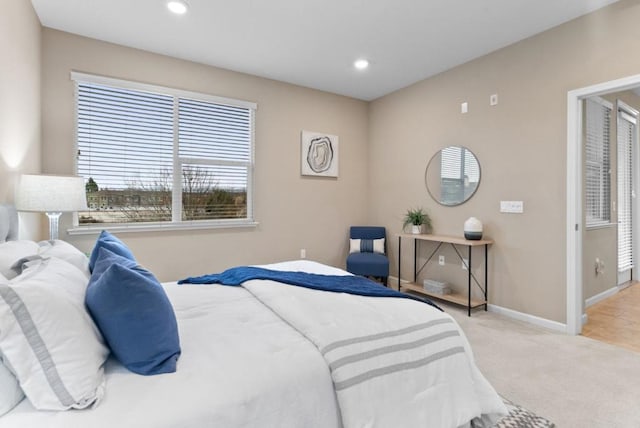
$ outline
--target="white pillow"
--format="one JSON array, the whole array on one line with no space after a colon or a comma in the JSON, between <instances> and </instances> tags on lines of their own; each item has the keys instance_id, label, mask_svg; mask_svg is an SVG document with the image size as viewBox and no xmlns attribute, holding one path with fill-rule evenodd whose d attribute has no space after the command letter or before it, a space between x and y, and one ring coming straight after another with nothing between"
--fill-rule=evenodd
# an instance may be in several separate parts
<instances>
[{"instance_id":1,"label":"white pillow","mask_svg":"<svg viewBox=\"0 0 640 428\"><path fill-rule=\"evenodd\" d=\"M11 371L4 365L0 358L0 416L1 416L9 411L19 403L24 398L24 394L17 380Z\"/></svg>"},{"instance_id":2,"label":"white pillow","mask_svg":"<svg viewBox=\"0 0 640 428\"><path fill-rule=\"evenodd\" d=\"M89 263L88 257L82 252L72 245L62 240L52 240L50 241L42 241L38 243L39 247L38 255L39 255L45 258L50 257L55 257L66 261L75 266L83 272L87 278L90 278Z\"/></svg>"},{"instance_id":3,"label":"white pillow","mask_svg":"<svg viewBox=\"0 0 640 428\"><path fill-rule=\"evenodd\" d=\"M88 281L82 272L74 266L58 258L49 258L30 266L18 277L0 286L0 351L13 370L25 394L37 410L64 410L72 408L85 408L99 401L104 392L104 380L103 365L109 353L98 330L85 309L84 298Z\"/></svg>"},{"instance_id":4,"label":"white pillow","mask_svg":"<svg viewBox=\"0 0 640 428\"><path fill-rule=\"evenodd\" d=\"M38 253L39 247L36 242L25 240L17 240L15 241L9 241L0 243L0 274L9 279L15 278L16 274L11 268L15 262L24 257L35 255Z\"/></svg>"},{"instance_id":5,"label":"white pillow","mask_svg":"<svg viewBox=\"0 0 640 428\"><path fill-rule=\"evenodd\" d=\"M11 371L6 367L0 353L0 416L8 412L24 398L24 394L17 380ZM0 273L0 283L7 283L7 279Z\"/></svg>"},{"instance_id":6,"label":"white pillow","mask_svg":"<svg viewBox=\"0 0 640 428\"><path fill-rule=\"evenodd\" d=\"M350 239L350 253L366 252L384 254L385 238L381 238L379 239L374 239L370 240L362 239Z\"/></svg>"}]
</instances>

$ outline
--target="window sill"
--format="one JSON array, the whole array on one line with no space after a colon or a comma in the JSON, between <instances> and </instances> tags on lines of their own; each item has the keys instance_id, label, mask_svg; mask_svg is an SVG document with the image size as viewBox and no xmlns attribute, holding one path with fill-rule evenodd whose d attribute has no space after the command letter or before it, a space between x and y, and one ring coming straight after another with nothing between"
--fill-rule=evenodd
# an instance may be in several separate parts
<instances>
[{"instance_id":1,"label":"window sill","mask_svg":"<svg viewBox=\"0 0 640 428\"><path fill-rule=\"evenodd\" d=\"M617 223L602 223L604 224L599 224L588 226L586 226L586 231L596 230L600 229L611 228L617 226Z\"/></svg>"},{"instance_id":2,"label":"window sill","mask_svg":"<svg viewBox=\"0 0 640 428\"><path fill-rule=\"evenodd\" d=\"M168 231L191 230L214 229L247 228L256 228L260 223L253 221L243 221L215 222L197 221L199 222L166 223L138 224L132 224L128 225L118 224L101 223L90 226L77 226L66 230L69 235L83 235L98 234L103 230L107 229L111 232L123 233L134 232L157 232Z\"/></svg>"}]
</instances>

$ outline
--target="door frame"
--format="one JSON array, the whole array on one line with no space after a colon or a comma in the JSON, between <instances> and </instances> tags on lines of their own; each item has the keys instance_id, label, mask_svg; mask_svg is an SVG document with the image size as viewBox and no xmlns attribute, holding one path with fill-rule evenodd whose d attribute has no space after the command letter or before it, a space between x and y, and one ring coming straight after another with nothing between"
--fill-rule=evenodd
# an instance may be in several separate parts
<instances>
[{"instance_id":1,"label":"door frame","mask_svg":"<svg viewBox=\"0 0 640 428\"><path fill-rule=\"evenodd\" d=\"M567 164L566 189L567 195L566 204L566 280L567 284L566 309L566 330L568 334L576 335L581 333L584 309L582 263L583 230L582 173L583 175L582 158L582 100L590 96L601 95L612 92L624 91L640 85L640 74L630 76L568 91L567 96Z\"/></svg>"}]
</instances>

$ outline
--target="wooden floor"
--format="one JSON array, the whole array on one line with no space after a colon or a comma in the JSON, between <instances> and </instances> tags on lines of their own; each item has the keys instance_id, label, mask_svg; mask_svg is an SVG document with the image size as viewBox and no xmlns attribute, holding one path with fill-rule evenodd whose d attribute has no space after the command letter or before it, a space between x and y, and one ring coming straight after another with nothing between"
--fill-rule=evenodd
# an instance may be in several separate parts
<instances>
[{"instance_id":1,"label":"wooden floor","mask_svg":"<svg viewBox=\"0 0 640 428\"><path fill-rule=\"evenodd\" d=\"M582 335L590 338L620 346L640 353L640 283L635 282L614 295L587 308L588 323L583 326Z\"/></svg>"}]
</instances>

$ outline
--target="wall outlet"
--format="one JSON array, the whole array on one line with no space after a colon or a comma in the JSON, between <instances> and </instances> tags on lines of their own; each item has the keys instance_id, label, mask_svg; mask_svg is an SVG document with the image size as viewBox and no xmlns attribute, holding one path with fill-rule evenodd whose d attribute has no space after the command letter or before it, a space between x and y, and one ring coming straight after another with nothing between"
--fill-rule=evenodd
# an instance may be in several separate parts
<instances>
[{"instance_id":1,"label":"wall outlet","mask_svg":"<svg viewBox=\"0 0 640 428\"><path fill-rule=\"evenodd\" d=\"M445 256L443 255L439 255L439 257L438 262L440 266L444 266L445 264Z\"/></svg>"},{"instance_id":2,"label":"wall outlet","mask_svg":"<svg viewBox=\"0 0 640 428\"><path fill-rule=\"evenodd\" d=\"M468 259L464 258L463 257L462 264L462 270L467 270L468 263Z\"/></svg>"},{"instance_id":3,"label":"wall outlet","mask_svg":"<svg viewBox=\"0 0 640 428\"><path fill-rule=\"evenodd\" d=\"M306 249L301 249L300 252L300 258L302 259L306 259Z\"/></svg>"},{"instance_id":4,"label":"wall outlet","mask_svg":"<svg viewBox=\"0 0 640 428\"><path fill-rule=\"evenodd\" d=\"M595 275L597 276L604 273L605 266L604 261L598 258L596 258L595 261Z\"/></svg>"}]
</instances>

